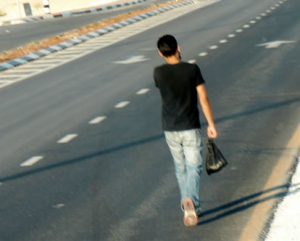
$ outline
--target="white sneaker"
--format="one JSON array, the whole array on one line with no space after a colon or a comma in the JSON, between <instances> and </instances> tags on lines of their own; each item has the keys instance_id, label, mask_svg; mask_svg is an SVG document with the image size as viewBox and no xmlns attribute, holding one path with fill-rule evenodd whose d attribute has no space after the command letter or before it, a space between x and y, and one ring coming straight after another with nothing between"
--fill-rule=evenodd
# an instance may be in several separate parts
<instances>
[{"instance_id":1,"label":"white sneaker","mask_svg":"<svg viewBox=\"0 0 300 241\"><path fill-rule=\"evenodd\" d=\"M184 216L183 221L185 226L189 227L198 225L199 219L197 215L193 201L190 199L185 199L183 202Z\"/></svg>"}]
</instances>

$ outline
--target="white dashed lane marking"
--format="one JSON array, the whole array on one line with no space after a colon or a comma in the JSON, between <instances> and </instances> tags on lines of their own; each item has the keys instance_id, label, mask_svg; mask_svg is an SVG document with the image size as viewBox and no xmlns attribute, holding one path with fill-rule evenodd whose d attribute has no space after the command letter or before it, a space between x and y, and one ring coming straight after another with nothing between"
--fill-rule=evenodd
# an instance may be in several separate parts
<instances>
[{"instance_id":1,"label":"white dashed lane marking","mask_svg":"<svg viewBox=\"0 0 300 241\"><path fill-rule=\"evenodd\" d=\"M190 59L192 60L188 60L188 64L189 63L193 64L196 63L196 60L194 59Z\"/></svg>"},{"instance_id":2,"label":"white dashed lane marking","mask_svg":"<svg viewBox=\"0 0 300 241\"><path fill-rule=\"evenodd\" d=\"M65 204L61 203L58 204L54 205L53 204L53 208L59 209L65 207Z\"/></svg>"},{"instance_id":3,"label":"white dashed lane marking","mask_svg":"<svg viewBox=\"0 0 300 241\"><path fill-rule=\"evenodd\" d=\"M137 95L142 95L147 93L151 90L147 88L144 88L136 92Z\"/></svg>"},{"instance_id":4,"label":"white dashed lane marking","mask_svg":"<svg viewBox=\"0 0 300 241\"><path fill-rule=\"evenodd\" d=\"M223 44L229 42L225 39L223 39L219 41L222 45Z\"/></svg>"},{"instance_id":5,"label":"white dashed lane marking","mask_svg":"<svg viewBox=\"0 0 300 241\"><path fill-rule=\"evenodd\" d=\"M239 33L243 32L243 30L241 29L237 29L236 32Z\"/></svg>"},{"instance_id":6,"label":"white dashed lane marking","mask_svg":"<svg viewBox=\"0 0 300 241\"><path fill-rule=\"evenodd\" d=\"M208 53L207 52L203 52L198 54L200 55L198 56L203 57L208 55Z\"/></svg>"},{"instance_id":7,"label":"white dashed lane marking","mask_svg":"<svg viewBox=\"0 0 300 241\"><path fill-rule=\"evenodd\" d=\"M115 105L115 108L123 108L130 104L130 101L121 101L123 102L119 102L119 103Z\"/></svg>"},{"instance_id":8,"label":"white dashed lane marking","mask_svg":"<svg viewBox=\"0 0 300 241\"><path fill-rule=\"evenodd\" d=\"M228 37L230 38L234 38L235 36L235 34L229 34Z\"/></svg>"},{"instance_id":9,"label":"white dashed lane marking","mask_svg":"<svg viewBox=\"0 0 300 241\"><path fill-rule=\"evenodd\" d=\"M67 143L75 139L78 135L76 134L69 134L67 135L59 140L58 139L57 143L62 144Z\"/></svg>"},{"instance_id":10,"label":"white dashed lane marking","mask_svg":"<svg viewBox=\"0 0 300 241\"><path fill-rule=\"evenodd\" d=\"M95 125L93 124L98 124L103 121L108 117L104 116L100 116L98 117L97 117L90 121L89 124Z\"/></svg>"},{"instance_id":11,"label":"white dashed lane marking","mask_svg":"<svg viewBox=\"0 0 300 241\"><path fill-rule=\"evenodd\" d=\"M42 157L44 156L34 156L22 163L21 164L20 166L22 167L26 167L31 166L35 164L44 158Z\"/></svg>"},{"instance_id":12,"label":"white dashed lane marking","mask_svg":"<svg viewBox=\"0 0 300 241\"><path fill-rule=\"evenodd\" d=\"M209 49L214 50L218 48L218 46L217 45L213 45L209 47Z\"/></svg>"}]
</instances>

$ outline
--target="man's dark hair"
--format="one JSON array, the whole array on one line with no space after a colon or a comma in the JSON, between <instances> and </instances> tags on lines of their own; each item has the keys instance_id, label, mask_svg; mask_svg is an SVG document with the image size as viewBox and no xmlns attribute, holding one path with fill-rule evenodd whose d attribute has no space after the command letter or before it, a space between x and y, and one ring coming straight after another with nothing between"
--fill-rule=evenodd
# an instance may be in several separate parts
<instances>
[{"instance_id":1,"label":"man's dark hair","mask_svg":"<svg viewBox=\"0 0 300 241\"><path fill-rule=\"evenodd\" d=\"M160 37L157 42L157 47L161 53L164 57L169 57L175 54L177 50L178 46L177 41L174 36L170 35L165 35L161 37Z\"/></svg>"}]
</instances>

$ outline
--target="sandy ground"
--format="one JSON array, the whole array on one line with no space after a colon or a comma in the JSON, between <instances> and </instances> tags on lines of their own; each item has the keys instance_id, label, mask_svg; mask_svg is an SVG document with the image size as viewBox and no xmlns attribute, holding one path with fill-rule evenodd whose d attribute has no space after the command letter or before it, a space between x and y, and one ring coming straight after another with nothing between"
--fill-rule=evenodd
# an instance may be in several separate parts
<instances>
[{"instance_id":1,"label":"sandy ground","mask_svg":"<svg viewBox=\"0 0 300 241\"><path fill-rule=\"evenodd\" d=\"M31 10L33 16L45 15L44 14L43 0L0 0L0 21L4 21L26 17L24 9L24 3L29 3ZM123 2L130 2L134 0L74 0L70 1L54 0L49 0L50 7L51 13L56 13L66 11L76 10L81 9L90 8Z\"/></svg>"}]
</instances>

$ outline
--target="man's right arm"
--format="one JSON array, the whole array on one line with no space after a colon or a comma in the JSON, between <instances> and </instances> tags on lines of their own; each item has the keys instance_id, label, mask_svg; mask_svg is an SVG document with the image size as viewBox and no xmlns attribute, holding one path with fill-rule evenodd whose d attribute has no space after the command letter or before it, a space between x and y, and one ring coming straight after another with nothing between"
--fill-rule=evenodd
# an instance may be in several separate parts
<instances>
[{"instance_id":1,"label":"man's right arm","mask_svg":"<svg viewBox=\"0 0 300 241\"><path fill-rule=\"evenodd\" d=\"M206 84L201 84L197 86L197 91L199 99L200 104L203 112L208 123L207 133L208 137L214 139L218 137L218 133L216 129L215 124L212 108L209 100L207 91L205 85Z\"/></svg>"}]
</instances>

